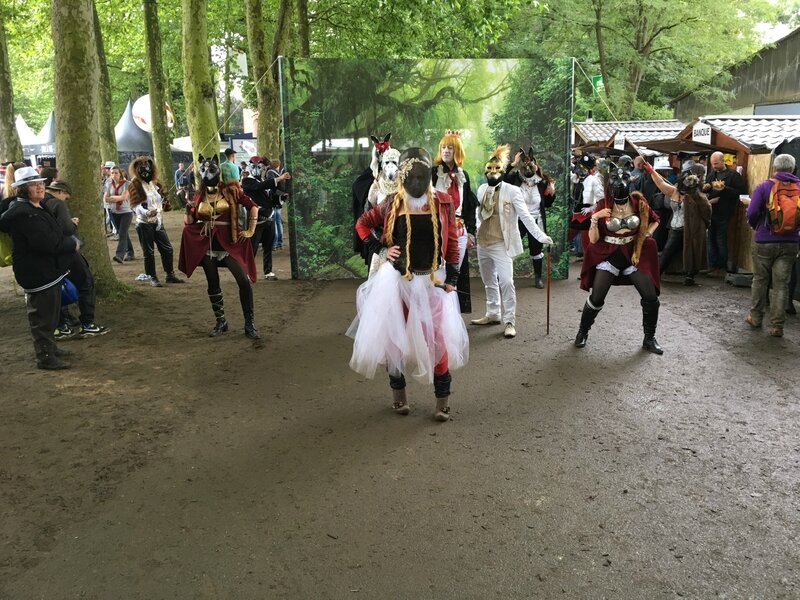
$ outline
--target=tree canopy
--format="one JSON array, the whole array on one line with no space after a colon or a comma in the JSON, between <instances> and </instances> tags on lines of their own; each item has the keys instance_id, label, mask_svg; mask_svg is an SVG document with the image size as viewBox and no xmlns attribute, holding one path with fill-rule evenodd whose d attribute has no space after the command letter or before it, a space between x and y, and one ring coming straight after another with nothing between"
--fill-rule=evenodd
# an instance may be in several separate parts
<instances>
[{"instance_id":1,"label":"tree canopy","mask_svg":"<svg viewBox=\"0 0 800 600\"><path fill-rule=\"evenodd\" d=\"M341 58L531 58L545 61L574 55L588 75L603 74L606 88L606 103L618 118L667 117L666 102L685 91L699 89L707 96L723 99L724 68L748 57L761 45L753 27L758 23L798 24L798 1L777 4L766 0L720 0L712 4L669 0L492 0L442 0L427 2L404 0L291 0L287 5L290 27L283 46L284 55ZM49 28L50 10L48 0L1 0L0 5L6 33L16 109L35 130L42 126L53 107L53 47ZM143 8L141 0L96 0L110 78L113 114L120 115L127 100L148 92ZM207 15L209 46L222 49L223 60L213 62L212 77L215 82L226 81L228 91L238 78L244 85L246 104L255 109L257 102L252 79L230 67L235 56L248 56L245 4L244 0L209 0ZM181 3L161 2L159 13L166 95L177 117L176 135L188 133L184 110L181 56ZM589 82L580 81L578 108L594 108L598 117L609 113L600 98L592 98ZM280 0L263 0L264 33L267 40L272 39ZM220 91L220 122L226 121L230 105Z\"/></svg>"}]
</instances>

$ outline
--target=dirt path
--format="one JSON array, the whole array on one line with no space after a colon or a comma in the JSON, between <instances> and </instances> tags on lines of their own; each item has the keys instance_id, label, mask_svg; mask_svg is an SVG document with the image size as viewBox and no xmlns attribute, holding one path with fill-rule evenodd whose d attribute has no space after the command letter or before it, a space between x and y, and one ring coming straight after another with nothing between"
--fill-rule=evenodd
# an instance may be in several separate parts
<instances>
[{"instance_id":1,"label":"dirt path","mask_svg":"<svg viewBox=\"0 0 800 600\"><path fill-rule=\"evenodd\" d=\"M665 285L659 338L667 353L661 358L641 353L639 301L632 290L614 289L584 351L571 347L583 298L573 280L555 283L552 334L543 336L543 293L519 281L518 338L504 341L498 328L472 330L469 368L454 374L453 422L441 425L431 421L432 389L411 384L412 415L392 415L385 381L364 381L347 368L351 344L342 334L353 315L356 282L258 282L256 316L266 343L257 350L243 337L237 302L230 302L234 330L216 341L204 336L211 323L202 277L159 290L141 288L126 302L100 308L98 319L114 329L107 337L72 342L77 368L57 375L34 370L23 308L3 283L0 361L5 389L0 402L0 598L23 598L795 598L800 595L797 497L800 492L800 403L794 374L782 364L798 364L799 320L789 320L783 341L746 330L742 320L749 292L704 279L700 288ZM235 284L226 279L223 289L235 299ZM610 339L627 330L628 342Z\"/></svg>"}]
</instances>

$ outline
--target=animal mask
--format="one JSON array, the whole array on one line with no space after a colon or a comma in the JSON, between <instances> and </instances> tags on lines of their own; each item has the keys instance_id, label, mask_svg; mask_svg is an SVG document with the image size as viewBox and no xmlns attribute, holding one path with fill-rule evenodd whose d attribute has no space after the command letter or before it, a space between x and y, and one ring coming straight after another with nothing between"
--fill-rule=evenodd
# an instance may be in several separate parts
<instances>
[{"instance_id":1,"label":"animal mask","mask_svg":"<svg viewBox=\"0 0 800 600\"><path fill-rule=\"evenodd\" d=\"M198 172L202 183L207 187L216 187L220 182L220 170L218 157L215 155L209 158L205 158L202 154L198 156L199 166Z\"/></svg>"},{"instance_id":2,"label":"animal mask","mask_svg":"<svg viewBox=\"0 0 800 600\"><path fill-rule=\"evenodd\" d=\"M624 168L611 166L608 176L608 185L609 191L616 204L624 204L628 201L629 195L629 188L631 177L630 171Z\"/></svg>"},{"instance_id":3,"label":"animal mask","mask_svg":"<svg viewBox=\"0 0 800 600\"><path fill-rule=\"evenodd\" d=\"M390 182L396 181L399 173L399 163L400 153L397 149L390 148L382 154L380 171L382 177Z\"/></svg>"},{"instance_id":4,"label":"animal mask","mask_svg":"<svg viewBox=\"0 0 800 600\"><path fill-rule=\"evenodd\" d=\"M146 182L151 182L153 178L153 174L154 170L152 161L149 159L145 159L140 162L136 167L136 172L139 178Z\"/></svg>"}]
</instances>

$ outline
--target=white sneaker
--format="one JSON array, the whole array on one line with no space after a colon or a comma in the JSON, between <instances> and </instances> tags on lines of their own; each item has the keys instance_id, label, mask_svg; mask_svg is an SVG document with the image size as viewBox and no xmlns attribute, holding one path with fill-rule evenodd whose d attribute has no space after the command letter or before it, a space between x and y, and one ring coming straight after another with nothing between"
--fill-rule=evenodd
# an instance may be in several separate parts
<instances>
[{"instance_id":1,"label":"white sneaker","mask_svg":"<svg viewBox=\"0 0 800 600\"><path fill-rule=\"evenodd\" d=\"M493 317L485 316L478 319L471 320L471 324L476 325L484 326L485 325L489 325L500 324L501 321L497 318Z\"/></svg>"},{"instance_id":2,"label":"white sneaker","mask_svg":"<svg viewBox=\"0 0 800 600\"><path fill-rule=\"evenodd\" d=\"M516 336L516 331L514 325L510 323L506 323L504 331L504 336L507 338L512 338Z\"/></svg>"},{"instance_id":3,"label":"white sneaker","mask_svg":"<svg viewBox=\"0 0 800 600\"><path fill-rule=\"evenodd\" d=\"M264 275L265 280L275 280L278 278L277 277L274 272L269 272Z\"/></svg>"}]
</instances>

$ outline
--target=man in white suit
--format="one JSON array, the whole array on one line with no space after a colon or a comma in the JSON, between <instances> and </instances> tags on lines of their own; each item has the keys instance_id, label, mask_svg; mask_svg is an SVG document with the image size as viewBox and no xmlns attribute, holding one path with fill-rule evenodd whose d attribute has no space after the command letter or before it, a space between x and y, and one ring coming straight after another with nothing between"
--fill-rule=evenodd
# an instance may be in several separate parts
<instances>
[{"instance_id":1,"label":"man in white suit","mask_svg":"<svg viewBox=\"0 0 800 600\"><path fill-rule=\"evenodd\" d=\"M505 145L497 147L485 165L486 183L481 185L477 193L479 204L476 217L477 231L477 254L481 276L486 292L486 312L484 317L470 321L474 325L505 324L504 335L507 339L515 337L516 293L513 278L513 259L524 251L517 221L521 220L529 232L544 245L553 245L553 240L542 231L528 211L520 188L503 181L511 147Z\"/></svg>"}]
</instances>

